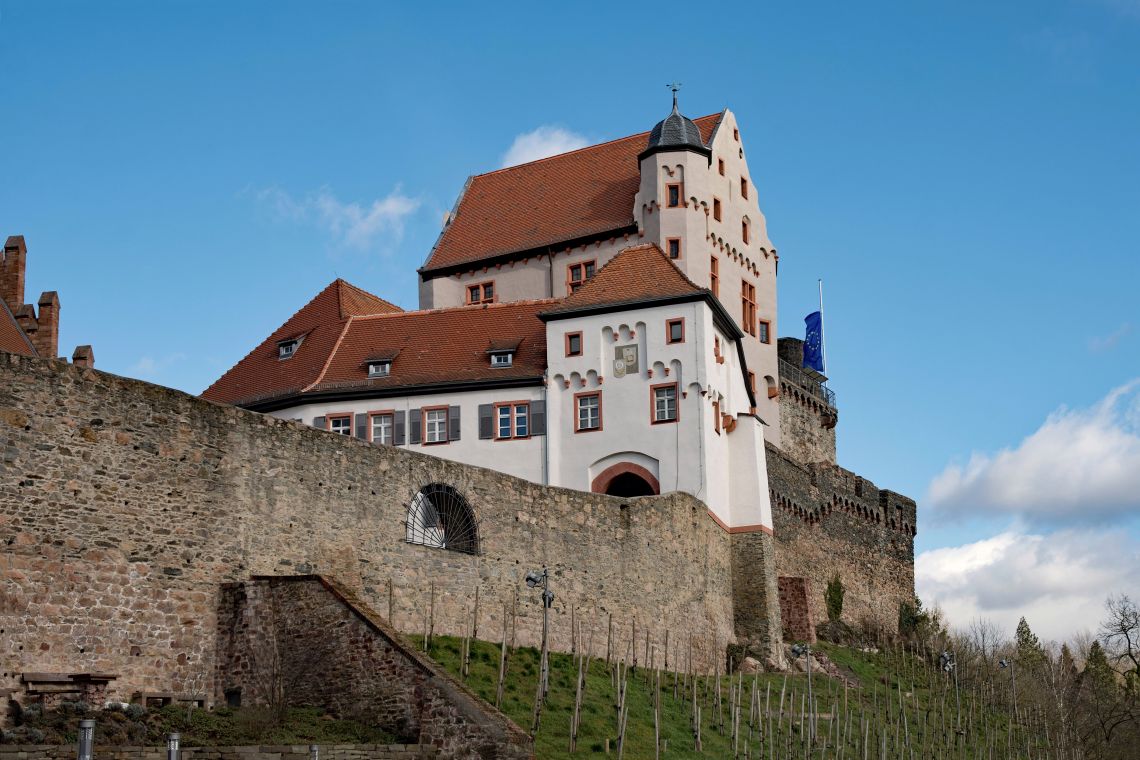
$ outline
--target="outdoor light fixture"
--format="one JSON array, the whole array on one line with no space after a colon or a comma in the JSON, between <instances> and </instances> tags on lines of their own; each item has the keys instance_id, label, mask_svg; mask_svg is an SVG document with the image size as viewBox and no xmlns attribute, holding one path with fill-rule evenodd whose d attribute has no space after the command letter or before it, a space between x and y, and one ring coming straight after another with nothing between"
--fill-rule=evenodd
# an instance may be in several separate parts
<instances>
[{"instance_id":1,"label":"outdoor light fixture","mask_svg":"<svg viewBox=\"0 0 1140 760\"><path fill-rule=\"evenodd\" d=\"M548 615L554 599L554 595L549 589L549 576L545 566L541 571L533 570L527 573L525 577L526 585L530 588L542 588L541 598L543 603L543 620L540 665L540 675L534 711L532 733L536 734L538 730L541 711L541 706L547 695L549 686L549 661L547 648L548 632Z\"/></svg>"},{"instance_id":2,"label":"outdoor light fixture","mask_svg":"<svg viewBox=\"0 0 1140 760\"><path fill-rule=\"evenodd\" d=\"M814 742L815 734L814 702L812 697L811 674L811 649L809 645L793 644L791 651L794 657L806 656L807 681L808 695L807 693L809 716L809 742Z\"/></svg>"},{"instance_id":3,"label":"outdoor light fixture","mask_svg":"<svg viewBox=\"0 0 1140 760\"><path fill-rule=\"evenodd\" d=\"M94 732L96 721L91 719L85 719L80 721L79 725L78 744L78 760L92 760Z\"/></svg>"},{"instance_id":4,"label":"outdoor light fixture","mask_svg":"<svg viewBox=\"0 0 1140 760\"><path fill-rule=\"evenodd\" d=\"M180 733L169 733L167 736L167 756L168 760L178 760L180 741Z\"/></svg>"}]
</instances>

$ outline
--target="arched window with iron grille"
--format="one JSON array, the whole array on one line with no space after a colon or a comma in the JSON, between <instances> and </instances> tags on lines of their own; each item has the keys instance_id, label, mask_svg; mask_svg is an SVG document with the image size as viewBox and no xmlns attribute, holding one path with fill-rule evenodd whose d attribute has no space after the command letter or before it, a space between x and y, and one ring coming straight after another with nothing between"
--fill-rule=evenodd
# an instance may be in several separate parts
<instances>
[{"instance_id":1,"label":"arched window with iron grille","mask_svg":"<svg viewBox=\"0 0 1140 760\"><path fill-rule=\"evenodd\" d=\"M467 501L454 487L439 483L432 483L423 487L414 497L408 508L406 524L406 542L414 544L471 554L478 554L478 531L474 513Z\"/></svg>"}]
</instances>

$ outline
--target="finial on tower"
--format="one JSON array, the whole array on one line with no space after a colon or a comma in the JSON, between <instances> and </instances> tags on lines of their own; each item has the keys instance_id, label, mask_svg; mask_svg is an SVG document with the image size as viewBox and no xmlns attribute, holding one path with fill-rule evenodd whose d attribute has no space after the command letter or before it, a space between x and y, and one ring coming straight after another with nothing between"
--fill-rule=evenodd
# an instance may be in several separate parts
<instances>
[{"instance_id":1,"label":"finial on tower","mask_svg":"<svg viewBox=\"0 0 1140 760\"><path fill-rule=\"evenodd\" d=\"M666 85L667 87L671 89L673 96L673 108L676 112L678 108L677 93L683 84L679 82L674 82Z\"/></svg>"}]
</instances>

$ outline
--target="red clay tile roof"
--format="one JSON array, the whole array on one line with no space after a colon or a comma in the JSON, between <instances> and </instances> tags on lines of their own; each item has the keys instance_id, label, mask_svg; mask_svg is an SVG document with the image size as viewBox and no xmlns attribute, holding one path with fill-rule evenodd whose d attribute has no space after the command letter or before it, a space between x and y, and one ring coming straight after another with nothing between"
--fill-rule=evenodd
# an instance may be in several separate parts
<instances>
[{"instance_id":1,"label":"red clay tile roof","mask_svg":"<svg viewBox=\"0 0 1140 760\"><path fill-rule=\"evenodd\" d=\"M0 351L4 351L29 356L38 356L36 351L25 333L16 321L6 303L0 300Z\"/></svg>"},{"instance_id":2,"label":"red clay tile roof","mask_svg":"<svg viewBox=\"0 0 1140 760\"><path fill-rule=\"evenodd\" d=\"M402 312L398 307L337 278L251 352L201 394L206 399L229 403L256 396L276 396L298 391L316 381L351 318L365 315ZM291 358L279 361L277 343L294 338L300 339L300 344Z\"/></svg>"},{"instance_id":3,"label":"red clay tile roof","mask_svg":"<svg viewBox=\"0 0 1140 760\"><path fill-rule=\"evenodd\" d=\"M407 312L339 280L330 285L202 394L205 399L252 406L302 394L347 390L369 391L459 382L541 379L546 367L545 326L536 315L556 302L552 300L530 301ZM511 367L491 368L488 349L509 344L516 347ZM368 378L368 359L392 358L389 377ZM278 342L298 337L303 338L291 359L278 360Z\"/></svg>"},{"instance_id":4,"label":"red clay tile roof","mask_svg":"<svg viewBox=\"0 0 1140 760\"><path fill-rule=\"evenodd\" d=\"M559 314L598 306L625 304L691 295L697 295L707 292L686 277L673 263L661 249L654 244L645 244L624 249L608 262L589 280L574 293L561 300L554 308L547 310L544 314Z\"/></svg>"},{"instance_id":5,"label":"red clay tile roof","mask_svg":"<svg viewBox=\"0 0 1140 760\"><path fill-rule=\"evenodd\" d=\"M377 390L449 383L537 379L543 376L546 366L545 325L536 315L553 304L552 299L462 307L353 318L350 322L323 374L306 392L318 392L346 389ZM378 354L396 353L388 377L371 379L367 378L366 358ZM517 345L511 367L494 368L490 366L489 348L508 344Z\"/></svg>"},{"instance_id":6,"label":"red clay tile roof","mask_svg":"<svg viewBox=\"0 0 1140 760\"><path fill-rule=\"evenodd\" d=\"M616 140L470 178L455 213L420 272L425 272L473 262L500 255L520 252L633 226L633 203L640 184L638 154L647 147L648 131ZM723 116L721 112L695 120L706 144Z\"/></svg>"}]
</instances>

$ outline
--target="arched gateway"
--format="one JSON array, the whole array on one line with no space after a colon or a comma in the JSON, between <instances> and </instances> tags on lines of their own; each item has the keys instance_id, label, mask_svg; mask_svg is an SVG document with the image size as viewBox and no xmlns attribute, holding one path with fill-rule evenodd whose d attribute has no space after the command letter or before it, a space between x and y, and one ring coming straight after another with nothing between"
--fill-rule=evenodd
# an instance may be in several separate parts
<instances>
[{"instance_id":1,"label":"arched gateway","mask_svg":"<svg viewBox=\"0 0 1140 760\"><path fill-rule=\"evenodd\" d=\"M661 494L658 479L647 469L638 465L622 461L607 468L594 478L591 485L591 491L616 496L629 497L655 495Z\"/></svg>"}]
</instances>

